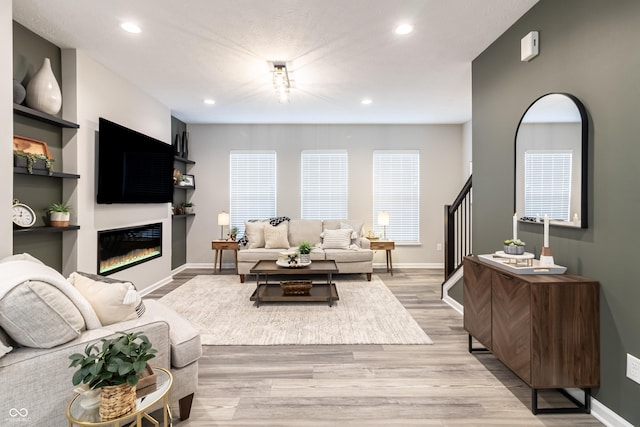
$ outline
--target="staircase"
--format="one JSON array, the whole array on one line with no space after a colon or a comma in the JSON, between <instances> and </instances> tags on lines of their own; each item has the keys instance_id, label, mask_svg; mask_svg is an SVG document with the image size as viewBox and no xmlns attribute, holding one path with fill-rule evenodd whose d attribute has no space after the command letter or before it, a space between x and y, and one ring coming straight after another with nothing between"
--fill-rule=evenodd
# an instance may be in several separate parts
<instances>
[{"instance_id":1,"label":"staircase","mask_svg":"<svg viewBox=\"0 0 640 427\"><path fill-rule=\"evenodd\" d=\"M445 293L445 287L454 283L461 277L462 262L464 257L472 253L472 235L471 231L472 217L472 176L469 177L456 198L452 204L444 206L444 214L445 238L444 242L445 258L445 279L441 287L441 298L443 298Z\"/></svg>"}]
</instances>

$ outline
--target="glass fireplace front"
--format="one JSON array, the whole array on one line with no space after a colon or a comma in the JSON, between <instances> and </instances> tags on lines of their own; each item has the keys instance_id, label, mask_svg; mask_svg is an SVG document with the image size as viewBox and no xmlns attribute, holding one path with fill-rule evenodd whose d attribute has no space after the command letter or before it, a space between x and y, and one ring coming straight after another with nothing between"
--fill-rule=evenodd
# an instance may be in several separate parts
<instances>
[{"instance_id":1,"label":"glass fireplace front","mask_svg":"<svg viewBox=\"0 0 640 427\"><path fill-rule=\"evenodd\" d=\"M150 260L162 256L162 223L156 223L147 225L107 230L98 231L98 274L105 276L123 270Z\"/></svg>"}]
</instances>

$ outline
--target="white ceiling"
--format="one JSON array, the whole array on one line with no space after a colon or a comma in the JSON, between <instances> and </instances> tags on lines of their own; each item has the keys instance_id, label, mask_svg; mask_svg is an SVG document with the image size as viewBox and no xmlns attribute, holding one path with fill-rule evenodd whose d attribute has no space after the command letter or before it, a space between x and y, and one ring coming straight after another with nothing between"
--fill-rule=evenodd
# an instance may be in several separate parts
<instances>
[{"instance_id":1,"label":"white ceiling","mask_svg":"<svg viewBox=\"0 0 640 427\"><path fill-rule=\"evenodd\" d=\"M13 0L14 20L62 48L77 48L153 96L169 108L176 117L188 123L463 123L471 119L471 61L538 1L534 0L185 0L113 0L105 1L59 0ZM269 61L286 61L293 87L289 104L280 104L273 88ZM139 35L123 32L118 26L129 19L143 28ZM415 28L408 36L398 36L392 30L404 21L413 24ZM204 98L213 98L216 103L212 107L203 103ZM360 105L363 98L373 99L372 105Z\"/></svg>"}]
</instances>

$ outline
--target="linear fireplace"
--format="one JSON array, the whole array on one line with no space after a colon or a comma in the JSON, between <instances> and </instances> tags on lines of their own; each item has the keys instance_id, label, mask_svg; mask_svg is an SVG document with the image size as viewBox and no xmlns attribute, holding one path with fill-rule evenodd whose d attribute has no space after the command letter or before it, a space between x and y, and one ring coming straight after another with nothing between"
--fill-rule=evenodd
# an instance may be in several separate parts
<instances>
[{"instance_id":1,"label":"linear fireplace","mask_svg":"<svg viewBox=\"0 0 640 427\"><path fill-rule=\"evenodd\" d=\"M98 231L98 274L105 276L131 267L161 256L162 256L162 223L156 223L147 225L107 230Z\"/></svg>"}]
</instances>

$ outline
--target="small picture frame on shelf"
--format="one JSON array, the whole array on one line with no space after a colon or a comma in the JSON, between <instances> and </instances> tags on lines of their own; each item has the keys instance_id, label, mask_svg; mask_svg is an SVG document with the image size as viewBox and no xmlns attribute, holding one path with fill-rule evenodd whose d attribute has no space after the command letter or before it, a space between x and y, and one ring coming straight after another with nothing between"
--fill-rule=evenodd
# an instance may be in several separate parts
<instances>
[{"instance_id":1,"label":"small picture frame on shelf","mask_svg":"<svg viewBox=\"0 0 640 427\"><path fill-rule=\"evenodd\" d=\"M195 175L183 174L181 176L181 180L179 184L180 186L185 187L195 188Z\"/></svg>"}]
</instances>

